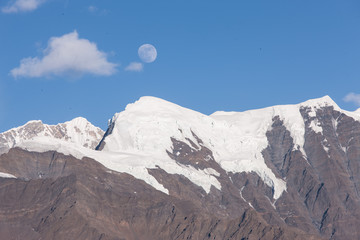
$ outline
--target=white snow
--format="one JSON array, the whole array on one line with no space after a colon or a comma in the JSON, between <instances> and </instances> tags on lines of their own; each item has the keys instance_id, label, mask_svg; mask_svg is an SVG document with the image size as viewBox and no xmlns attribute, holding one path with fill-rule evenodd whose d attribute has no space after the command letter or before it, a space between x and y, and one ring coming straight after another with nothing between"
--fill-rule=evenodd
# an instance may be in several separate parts
<instances>
[{"instance_id":1,"label":"white snow","mask_svg":"<svg viewBox=\"0 0 360 240\"><path fill-rule=\"evenodd\" d=\"M329 144L327 140L328 139L323 139L325 140L321 141L321 143L323 147L323 148L326 152L328 156L329 158L330 156L329 152L330 148L329 150Z\"/></svg>"},{"instance_id":2,"label":"white snow","mask_svg":"<svg viewBox=\"0 0 360 240\"><path fill-rule=\"evenodd\" d=\"M0 172L0 178L17 178L13 175L8 173Z\"/></svg>"},{"instance_id":3,"label":"white snow","mask_svg":"<svg viewBox=\"0 0 360 240\"><path fill-rule=\"evenodd\" d=\"M219 177L220 175L220 173L219 173L215 170L212 168L207 168L203 170L206 174L213 175ZM218 189L220 189L219 187Z\"/></svg>"},{"instance_id":4,"label":"white snow","mask_svg":"<svg viewBox=\"0 0 360 240\"><path fill-rule=\"evenodd\" d=\"M243 197L242 192L245 187L244 185L240 190L240 192L239 190L240 196L242 199L243 200L246 202L247 202L245 198Z\"/></svg>"},{"instance_id":5,"label":"white snow","mask_svg":"<svg viewBox=\"0 0 360 240\"><path fill-rule=\"evenodd\" d=\"M323 133L323 129L320 123L317 119L313 119L315 120L312 120L309 126L314 132L322 134Z\"/></svg>"},{"instance_id":6,"label":"white snow","mask_svg":"<svg viewBox=\"0 0 360 240\"><path fill-rule=\"evenodd\" d=\"M347 148L342 146L341 147L344 153L347 153Z\"/></svg>"},{"instance_id":7,"label":"white snow","mask_svg":"<svg viewBox=\"0 0 360 240\"><path fill-rule=\"evenodd\" d=\"M333 128L335 131L336 132L337 131L338 119L339 118L336 119L332 118L332 124Z\"/></svg>"}]
</instances>

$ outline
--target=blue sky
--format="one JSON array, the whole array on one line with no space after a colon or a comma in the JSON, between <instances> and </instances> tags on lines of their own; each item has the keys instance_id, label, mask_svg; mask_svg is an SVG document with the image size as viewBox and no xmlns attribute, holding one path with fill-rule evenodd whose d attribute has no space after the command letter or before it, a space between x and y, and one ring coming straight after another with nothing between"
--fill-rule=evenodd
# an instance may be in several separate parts
<instances>
[{"instance_id":1,"label":"blue sky","mask_svg":"<svg viewBox=\"0 0 360 240\"><path fill-rule=\"evenodd\" d=\"M80 0L76 1L62 0L2 0L0 6L0 132L23 124L30 120L39 119L46 123L54 124L82 116L101 128L106 129L108 119L142 96L156 96L209 115L216 110L241 111L281 104L291 104L328 95L344 109L354 110L360 107L359 83L360 75L360 1L309 0L281 1L256 0L252 1L156 1ZM151 63L142 62L138 55L138 48L147 42L157 48L157 59ZM130 63L137 63L137 68L127 69Z\"/></svg>"}]
</instances>

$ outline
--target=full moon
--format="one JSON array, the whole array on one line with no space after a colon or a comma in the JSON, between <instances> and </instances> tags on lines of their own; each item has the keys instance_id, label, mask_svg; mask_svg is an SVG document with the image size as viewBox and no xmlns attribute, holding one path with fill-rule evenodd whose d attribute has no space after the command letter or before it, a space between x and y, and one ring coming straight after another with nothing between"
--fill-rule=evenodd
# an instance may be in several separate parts
<instances>
[{"instance_id":1,"label":"full moon","mask_svg":"<svg viewBox=\"0 0 360 240\"><path fill-rule=\"evenodd\" d=\"M144 44L138 48L138 54L140 58L143 62L150 63L155 61L157 57L157 53L156 49L153 45L149 44Z\"/></svg>"}]
</instances>

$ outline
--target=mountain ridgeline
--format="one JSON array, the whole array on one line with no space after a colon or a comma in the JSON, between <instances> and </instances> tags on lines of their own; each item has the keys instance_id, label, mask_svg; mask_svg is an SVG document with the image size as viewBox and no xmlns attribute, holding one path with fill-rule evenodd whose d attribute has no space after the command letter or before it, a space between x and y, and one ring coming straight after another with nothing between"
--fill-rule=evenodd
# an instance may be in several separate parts
<instances>
[{"instance_id":1,"label":"mountain ridgeline","mask_svg":"<svg viewBox=\"0 0 360 240\"><path fill-rule=\"evenodd\" d=\"M0 133L0 239L99 239L105 240L220 239L360 239L360 169L360 111L350 112L340 109L329 96L293 105L283 105L242 112L216 112L209 116L154 97L143 97L112 118L106 133L83 118L56 125L47 125L39 121L31 121L23 126Z\"/></svg>"}]
</instances>

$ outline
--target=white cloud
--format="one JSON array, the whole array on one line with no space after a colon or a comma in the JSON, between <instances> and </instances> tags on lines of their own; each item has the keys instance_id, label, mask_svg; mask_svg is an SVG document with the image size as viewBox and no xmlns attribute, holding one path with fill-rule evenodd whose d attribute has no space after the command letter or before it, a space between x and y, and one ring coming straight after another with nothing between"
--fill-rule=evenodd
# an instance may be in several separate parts
<instances>
[{"instance_id":1,"label":"white cloud","mask_svg":"<svg viewBox=\"0 0 360 240\"><path fill-rule=\"evenodd\" d=\"M134 71L139 72L143 70L143 64L138 62L132 62L124 69L127 71Z\"/></svg>"},{"instance_id":2,"label":"white cloud","mask_svg":"<svg viewBox=\"0 0 360 240\"><path fill-rule=\"evenodd\" d=\"M91 12L95 12L99 9L95 6L92 5L88 7L88 11Z\"/></svg>"},{"instance_id":3,"label":"white cloud","mask_svg":"<svg viewBox=\"0 0 360 240\"><path fill-rule=\"evenodd\" d=\"M9 2L8 6L2 8L2 12L7 13L8 13L27 12L36 10L40 5L47 1L48 0L14 0Z\"/></svg>"},{"instance_id":4,"label":"white cloud","mask_svg":"<svg viewBox=\"0 0 360 240\"><path fill-rule=\"evenodd\" d=\"M22 59L19 67L12 69L10 73L13 77L42 77L46 76L70 74L73 75L80 75L88 73L98 75L113 75L116 71L116 64L107 61L106 53L98 50L96 44L86 39L80 39L76 30L74 32L58 37L54 37L50 38L47 48L44 51L44 56L41 58L37 57L31 58L31 57Z\"/></svg>"},{"instance_id":5,"label":"white cloud","mask_svg":"<svg viewBox=\"0 0 360 240\"><path fill-rule=\"evenodd\" d=\"M344 98L343 100L346 102L351 102L359 106L360 106L360 94L356 94L351 92L352 93L347 94Z\"/></svg>"},{"instance_id":6,"label":"white cloud","mask_svg":"<svg viewBox=\"0 0 360 240\"><path fill-rule=\"evenodd\" d=\"M108 14L109 12L109 11L105 9L101 9L96 6L92 5L91 5L87 7L88 12L95 15L99 16L103 16Z\"/></svg>"}]
</instances>

